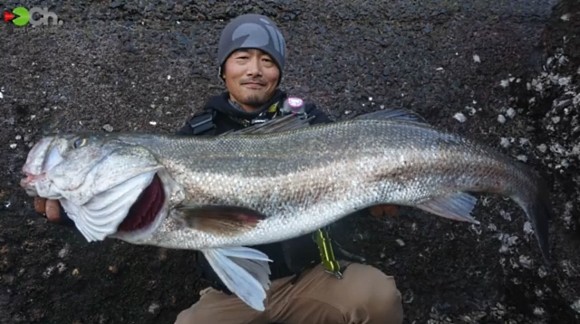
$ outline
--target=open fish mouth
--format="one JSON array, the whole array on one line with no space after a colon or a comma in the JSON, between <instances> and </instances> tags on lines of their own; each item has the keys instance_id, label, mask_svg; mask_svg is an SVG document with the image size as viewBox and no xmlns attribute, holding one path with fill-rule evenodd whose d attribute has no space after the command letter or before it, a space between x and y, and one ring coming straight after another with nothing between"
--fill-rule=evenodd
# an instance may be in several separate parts
<instances>
[{"instance_id":1,"label":"open fish mouth","mask_svg":"<svg viewBox=\"0 0 580 324\"><path fill-rule=\"evenodd\" d=\"M130 208L128 214L118 227L118 231L129 232L143 229L151 225L159 214L165 202L165 193L162 181L156 173L151 182L142 192Z\"/></svg>"}]
</instances>

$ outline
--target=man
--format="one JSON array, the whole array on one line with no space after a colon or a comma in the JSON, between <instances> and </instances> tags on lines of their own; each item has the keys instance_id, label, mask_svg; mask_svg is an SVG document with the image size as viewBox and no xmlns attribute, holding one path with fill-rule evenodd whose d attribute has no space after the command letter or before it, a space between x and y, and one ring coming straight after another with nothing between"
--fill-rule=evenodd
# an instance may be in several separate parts
<instances>
[{"instance_id":1,"label":"man","mask_svg":"<svg viewBox=\"0 0 580 324\"><path fill-rule=\"evenodd\" d=\"M198 253L200 266L206 279L211 283L211 287L201 291L199 301L178 315L176 323L385 323L401 323L403 315L400 295L393 278L370 266L344 261L326 231L320 230L312 234L281 242L253 247L268 255L273 262L270 263L272 283L265 302L265 311L261 312L254 310L228 291L202 254ZM194 115L177 133L183 135L217 135L227 131L245 128L290 113L312 118L311 124L329 122L328 117L311 104L304 104L301 99L289 97L277 88L280 83L285 62L285 40L277 26L265 16L249 14L240 16L230 22L221 34L218 51L219 75L223 80L227 91L220 95L210 98L201 113ZM58 220L60 207L57 202L38 200L38 211L44 211L50 220ZM334 257L335 250L339 260Z\"/></svg>"}]
</instances>

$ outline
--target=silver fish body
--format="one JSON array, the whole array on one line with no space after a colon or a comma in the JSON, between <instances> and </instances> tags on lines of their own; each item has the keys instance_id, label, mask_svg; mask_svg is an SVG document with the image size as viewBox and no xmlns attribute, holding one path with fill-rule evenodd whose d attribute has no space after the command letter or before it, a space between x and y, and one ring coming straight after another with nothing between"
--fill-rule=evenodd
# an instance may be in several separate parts
<instances>
[{"instance_id":1,"label":"silver fish body","mask_svg":"<svg viewBox=\"0 0 580 324\"><path fill-rule=\"evenodd\" d=\"M551 212L547 189L539 177L527 167L470 140L440 131L422 123L405 120L368 117L279 133L252 135L230 135L219 137L185 137L143 134L71 134L44 138L33 148L23 169L28 177L20 182L29 194L59 199L87 240L101 240L108 236L134 243L203 251L226 285L252 307L263 310L263 290L267 288L267 257L256 250L237 247L279 241L312 232L362 208L383 203L413 206L444 217L462 221L477 222L469 215L477 200L466 192L495 193L510 197L522 207L533 225L543 254L548 257L548 219ZM125 231L119 229L142 192L151 186L153 179L158 179L162 190L153 195L164 197L145 226ZM232 273L239 274L250 269L238 278L231 279ZM241 282L253 282L241 288ZM239 259L250 260L248 264Z\"/></svg>"}]
</instances>

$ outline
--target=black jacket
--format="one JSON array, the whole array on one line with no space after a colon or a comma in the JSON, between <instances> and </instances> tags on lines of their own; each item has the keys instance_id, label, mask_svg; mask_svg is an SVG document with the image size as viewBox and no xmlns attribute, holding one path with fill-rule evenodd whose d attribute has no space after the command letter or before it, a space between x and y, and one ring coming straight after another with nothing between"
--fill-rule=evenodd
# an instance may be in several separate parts
<instances>
[{"instance_id":1,"label":"black jacket","mask_svg":"<svg viewBox=\"0 0 580 324\"><path fill-rule=\"evenodd\" d=\"M180 135L218 135L227 131L241 129L251 125L252 123L270 119L280 114L279 109L288 96L282 91L278 90L270 101L265 104L261 109L254 113L247 113L233 106L229 99L229 94L225 92L217 96L211 97L204 107L202 111L194 115L177 133ZM305 112L310 116L316 116L309 124L325 123L331 121L324 113L317 109L315 105L310 103L305 103ZM213 125L208 129L199 124L205 122L207 118L211 118ZM272 105L277 105L275 111L271 111Z\"/></svg>"},{"instance_id":2,"label":"black jacket","mask_svg":"<svg viewBox=\"0 0 580 324\"><path fill-rule=\"evenodd\" d=\"M279 110L288 96L283 91L277 91L271 100L261 109L255 113L246 113L235 107L229 100L229 96L227 92L211 98L206 104L201 112L196 114L177 132L181 135L217 135L230 130L238 130L264 120L270 119L280 114ZM296 274L320 262L320 258L317 246L311 233L300 237L281 242L252 246L269 256L272 261L270 264L272 280ZM228 291L202 254L198 252L198 259L202 269L202 275L211 282L214 288L227 292ZM308 116L315 116L311 124L330 122L331 120L313 104L305 104L305 111Z\"/></svg>"}]
</instances>

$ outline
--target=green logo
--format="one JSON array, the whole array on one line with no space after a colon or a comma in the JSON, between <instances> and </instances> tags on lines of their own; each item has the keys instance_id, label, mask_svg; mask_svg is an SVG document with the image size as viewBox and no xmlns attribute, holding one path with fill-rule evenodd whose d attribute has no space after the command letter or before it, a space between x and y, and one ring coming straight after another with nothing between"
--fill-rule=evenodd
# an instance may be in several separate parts
<instances>
[{"instance_id":1,"label":"green logo","mask_svg":"<svg viewBox=\"0 0 580 324\"><path fill-rule=\"evenodd\" d=\"M54 12L48 11L48 8L34 7L30 9L23 7L18 7L10 11L6 10L3 14L3 19L6 23L11 22L16 26L21 27L25 26L29 24L34 27L46 25L54 25L59 26L63 24L62 20L58 19L58 16Z\"/></svg>"},{"instance_id":2,"label":"green logo","mask_svg":"<svg viewBox=\"0 0 580 324\"><path fill-rule=\"evenodd\" d=\"M28 24L30 20L30 16L29 12L26 8L22 7L18 7L14 9L13 9L12 13L16 15L17 17L12 20L13 24L20 27L24 26Z\"/></svg>"}]
</instances>

